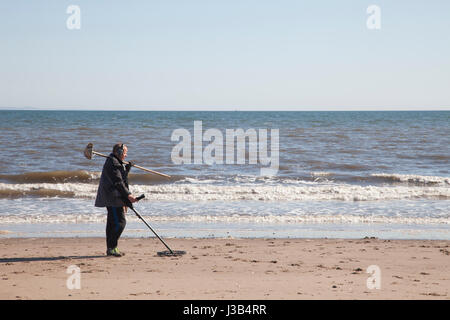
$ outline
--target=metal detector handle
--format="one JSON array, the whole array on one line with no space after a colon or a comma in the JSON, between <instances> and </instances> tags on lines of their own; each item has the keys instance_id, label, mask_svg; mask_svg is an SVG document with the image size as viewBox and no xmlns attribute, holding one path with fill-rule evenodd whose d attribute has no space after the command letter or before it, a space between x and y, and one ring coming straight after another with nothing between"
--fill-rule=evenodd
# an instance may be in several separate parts
<instances>
[{"instance_id":1,"label":"metal detector handle","mask_svg":"<svg viewBox=\"0 0 450 320\"><path fill-rule=\"evenodd\" d=\"M128 207L132 209L133 209L133 205L128 199L128 198L123 197L122 199L126 205ZM141 195L135 198L138 201L146 197L145 196L144 194Z\"/></svg>"},{"instance_id":2,"label":"metal detector handle","mask_svg":"<svg viewBox=\"0 0 450 320\"><path fill-rule=\"evenodd\" d=\"M142 199L146 197L144 196L146 195L142 194L134 199L136 199L138 201Z\"/></svg>"}]
</instances>

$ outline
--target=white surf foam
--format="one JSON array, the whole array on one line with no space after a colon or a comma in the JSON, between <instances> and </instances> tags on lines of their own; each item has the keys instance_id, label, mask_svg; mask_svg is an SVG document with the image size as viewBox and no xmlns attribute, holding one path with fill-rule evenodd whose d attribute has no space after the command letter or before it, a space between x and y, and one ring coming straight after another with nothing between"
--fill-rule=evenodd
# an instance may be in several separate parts
<instances>
[{"instance_id":1,"label":"white surf foam","mask_svg":"<svg viewBox=\"0 0 450 320\"><path fill-rule=\"evenodd\" d=\"M202 184L187 184L155 185L131 185L131 191L135 194L145 193L147 200L172 201L212 201L216 200L229 201L247 200L268 201L300 201L323 200L358 201L394 200L421 199L444 200L450 199L450 188L446 186L363 186L344 184L327 184L291 185L224 185ZM0 193L5 194L12 192L19 192L25 195L35 195L37 191L55 191L56 196L95 199L98 185L94 184L82 183L52 183L24 184L10 184L0 183Z\"/></svg>"},{"instance_id":2,"label":"white surf foam","mask_svg":"<svg viewBox=\"0 0 450 320\"><path fill-rule=\"evenodd\" d=\"M150 222L169 222L192 223L230 223L283 224L419 224L423 225L434 224L441 224L450 225L450 217L408 217L361 215L344 214L326 215L328 214L302 215L241 215L237 214L227 215L204 215L194 214L192 215L158 215L144 216L144 218ZM97 223L105 223L106 219L105 213L98 214L84 214L74 215L62 214L6 215L0 216L0 225L5 224L52 224ZM126 220L135 222L140 220L130 213Z\"/></svg>"},{"instance_id":3,"label":"white surf foam","mask_svg":"<svg viewBox=\"0 0 450 320\"><path fill-rule=\"evenodd\" d=\"M396 174L381 173L377 174L370 174L374 177L379 177L394 181L403 182L415 183L424 184L450 185L450 177L430 176L416 175L400 174Z\"/></svg>"}]
</instances>

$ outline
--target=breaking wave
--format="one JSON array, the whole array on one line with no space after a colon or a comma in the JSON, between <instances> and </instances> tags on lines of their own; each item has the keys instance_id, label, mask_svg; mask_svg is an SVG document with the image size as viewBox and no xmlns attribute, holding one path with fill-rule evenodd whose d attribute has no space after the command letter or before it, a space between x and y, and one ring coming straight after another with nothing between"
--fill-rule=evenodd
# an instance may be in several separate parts
<instances>
[{"instance_id":1,"label":"breaking wave","mask_svg":"<svg viewBox=\"0 0 450 320\"><path fill-rule=\"evenodd\" d=\"M421 185L450 185L450 177L430 176L415 175L399 174L393 174L381 173L379 174L371 174L372 178L373 177L381 178L388 182L396 182L409 183Z\"/></svg>"},{"instance_id":2,"label":"breaking wave","mask_svg":"<svg viewBox=\"0 0 450 320\"><path fill-rule=\"evenodd\" d=\"M84 183L98 183L102 172L91 172L84 170L77 170L75 171L59 171L37 172L29 172L20 174L10 175L0 174L0 181L16 183L67 183L71 182L73 183L77 182ZM130 182L144 183L148 184L168 182L167 178L156 175L146 174L138 174L130 173L129 178ZM173 182L181 179L182 177L178 176L174 176L169 180Z\"/></svg>"},{"instance_id":3,"label":"breaking wave","mask_svg":"<svg viewBox=\"0 0 450 320\"><path fill-rule=\"evenodd\" d=\"M380 182L389 183L403 183L407 185L415 184L419 186L426 185L437 185L450 186L450 177L389 173L375 173L368 175L361 176L357 175L344 175L329 171L312 171L308 174L302 175L283 175L268 177L263 176L229 175L181 176L183 175L172 175L170 179L157 175L149 174L129 173L129 182L152 185L157 184L164 184L178 182L186 182L199 184L212 183L210 184L231 183L261 183L292 184L316 182L317 178L326 179L326 181L351 183L356 184L363 182L375 184ZM37 172L30 172L19 174L0 174L0 182L21 184L34 183L98 183L102 172L92 172L84 170L76 170L74 171L59 171Z\"/></svg>"},{"instance_id":4,"label":"breaking wave","mask_svg":"<svg viewBox=\"0 0 450 320\"><path fill-rule=\"evenodd\" d=\"M346 184L324 183L308 183L296 185L262 185L258 184L252 185L217 185L210 183L203 184L185 183L178 183L174 184L154 185L133 184L130 190L135 194L145 193L147 200L170 201L212 201L216 200L231 201L247 200L270 201L332 200L353 201L395 200L418 199L450 200L450 187L444 186L365 186ZM32 183L14 184L0 183L0 198L13 198L30 196L47 197L95 198L97 190L97 184L81 183Z\"/></svg>"},{"instance_id":5,"label":"breaking wave","mask_svg":"<svg viewBox=\"0 0 450 320\"><path fill-rule=\"evenodd\" d=\"M20 183L49 183L72 182L88 182L100 179L100 172L90 172L83 170L79 170L77 171L60 171L38 172L30 172L21 174L13 175L0 175L0 180L11 182Z\"/></svg>"}]
</instances>

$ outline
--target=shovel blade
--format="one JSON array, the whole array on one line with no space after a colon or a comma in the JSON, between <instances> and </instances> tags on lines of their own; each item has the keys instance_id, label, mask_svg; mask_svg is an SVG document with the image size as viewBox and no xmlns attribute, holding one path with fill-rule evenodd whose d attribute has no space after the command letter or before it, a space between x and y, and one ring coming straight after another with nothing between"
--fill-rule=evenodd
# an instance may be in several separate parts
<instances>
[{"instance_id":1,"label":"shovel blade","mask_svg":"<svg viewBox=\"0 0 450 320\"><path fill-rule=\"evenodd\" d=\"M84 151L84 154L87 159L92 159L93 151L93 144L91 143L89 143L86 147Z\"/></svg>"}]
</instances>

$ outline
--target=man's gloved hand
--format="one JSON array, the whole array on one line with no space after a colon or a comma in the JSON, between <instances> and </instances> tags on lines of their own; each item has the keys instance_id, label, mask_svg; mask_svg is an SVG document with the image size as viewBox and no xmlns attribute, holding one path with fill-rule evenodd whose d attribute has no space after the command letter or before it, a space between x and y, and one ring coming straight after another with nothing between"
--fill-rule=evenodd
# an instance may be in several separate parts
<instances>
[{"instance_id":1,"label":"man's gloved hand","mask_svg":"<svg viewBox=\"0 0 450 320\"><path fill-rule=\"evenodd\" d=\"M131 167L135 165L133 161L128 161L128 164L125 165L125 168L128 173L131 169Z\"/></svg>"}]
</instances>

